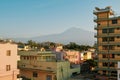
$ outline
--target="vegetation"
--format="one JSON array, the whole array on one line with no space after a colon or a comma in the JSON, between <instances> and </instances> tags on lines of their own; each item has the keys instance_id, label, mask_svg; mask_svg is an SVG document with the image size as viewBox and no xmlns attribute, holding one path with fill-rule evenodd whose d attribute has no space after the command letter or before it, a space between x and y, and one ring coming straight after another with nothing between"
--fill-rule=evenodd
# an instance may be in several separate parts
<instances>
[{"instance_id":1,"label":"vegetation","mask_svg":"<svg viewBox=\"0 0 120 80\"><path fill-rule=\"evenodd\" d=\"M91 66L89 67L93 67L97 66L97 64L93 59L89 59L84 62L86 62Z\"/></svg>"},{"instance_id":2,"label":"vegetation","mask_svg":"<svg viewBox=\"0 0 120 80\"><path fill-rule=\"evenodd\" d=\"M57 44L58 46L58 43L52 42L41 42L43 43L36 42L32 40L28 40L27 43L19 42L16 43L20 46L28 45L32 48L38 47L36 48L39 49L42 47L46 48L44 49L49 49L54 48ZM59 45L63 45L64 50L65 49L76 50L81 51L85 51L89 49L89 48L93 48L91 46L87 45L81 45L77 44L74 42L70 42L70 43L65 45L61 44Z\"/></svg>"},{"instance_id":3,"label":"vegetation","mask_svg":"<svg viewBox=\"0 0 120 80\"><path fill-rule=\"evenodd\" d=\"M68 49L81 51L85 51L89 49L89 48L93 48L91 46L87 45L81 45L77 44L74 42L70 42L69 44L65 45L64 44L64 49Z\"/></svg>"}]
</instances>

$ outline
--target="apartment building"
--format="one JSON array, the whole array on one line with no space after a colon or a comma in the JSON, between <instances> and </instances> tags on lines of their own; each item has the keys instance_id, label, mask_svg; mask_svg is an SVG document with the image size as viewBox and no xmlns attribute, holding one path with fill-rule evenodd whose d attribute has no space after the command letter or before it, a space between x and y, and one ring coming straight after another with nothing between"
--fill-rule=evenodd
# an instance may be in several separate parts
<instances>
[{"instance_id":1,"label":"apartment building","mask_svg":"<svg viewBox=\"0 0 120 80\"><path fill-rule=\"evenodd\" d=\"M112 79L112 80L117 79L117 64L118 66L117 62L120 61L120 16L116 16L115 17L114 12L109 5L108 7L107 7L102 9L101 9L97 7L95 9L93 13L96 17L95 16L94 22L96 22L95 29L96 31L97 29L97 34L95 34L95 36L97 39L97 48L98 58L97 63L98 61L98 67L95 69L99 71L97 72L101 74L101 75L105 75L107 76L109 80Z\"/></svg>"},{"instance_id":2,"label":"apartment building","mask_svg":"<svg viewBox=\"0 0 120 80\"><path fill-rule=\"evenodd\" d=\"M5 42L4 41L0 42L0 80L17 80L17 76L18 72L17 67L17 58L18 60L17 51L17 45L13 43L9 42Z\"/></svg>"},{"instance_id":3,"label":"apartment building","mask_svg":"<svg viewBox=\"0 0 120 80\"><path fill-rule=\"evenodd\" d=\"M56 54L50 51L20 51L19 53L20 57L20 61L18 63L18 67L20 70L20 75L23 79L30 80L67 80L73 75L71 74L78 73L80 72L80 67L78 68L70 68L70 62L62 60L57 60L56 58Z\"/></svg>"}]
</instances>

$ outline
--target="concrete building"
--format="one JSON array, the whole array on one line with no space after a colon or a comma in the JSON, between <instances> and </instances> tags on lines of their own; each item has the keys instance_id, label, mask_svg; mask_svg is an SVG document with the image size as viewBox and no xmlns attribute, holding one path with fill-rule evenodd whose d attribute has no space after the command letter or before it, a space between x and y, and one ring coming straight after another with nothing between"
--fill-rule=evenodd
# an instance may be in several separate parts
<instances>
[{"instance_id":1,"label":"concrete building","mask_svg":"<svg viewBox=\"0 0 120 80\"><path fill-rule=\"evenodd\" d=\"M21 51L26 51L31 50L31 47L28 45L18 45L18 50Z\"/></svg>"},{"instance_id":2,"label":"concrete building","mask_svg":"<svg viewBox=\"0 0 120 80\"><path fill-rule=\"evenodd\" d=\"M109 78L108 79L116 80L117 78L117 65L118 65L117 63L120 59L120 16L116 16L114 15L114 11L112 10L110 6L107 7L103 9L99 9L101 8L96 7L93 13L97 17L93 20L98 24L95 26L95 30L97 30L97 34L95 36L97 39L97 48L98 58L97 63L98 61L98 67L95 69L99 71L97 72L103 75L105 75Z\"/></svg>"},{"instance_id":3,"label":"concrete building","mask_svg":"<svg viewBox=\"0 0 120 80\"><path fill-rule=\"evenodd\" d=\"M118 66L117 73L117 80L120 80L120 62L118 62Z\"/></svg>"},{"instance_id":4,"label":"concrete building","mask_svg":"<svg viewBox=\"0 0 120 80\"><path fill-rule=\"evenodd\" d=\"M18 72L17 67L17 58L18 60L17 51L17 45L13 43L9 42L3 42L5 41L1 42L0 43L0 80L17 80L17 76Z\"/></svg>"},{"instance_id":5,"label":"concrete building","mask_svg":"<svg viewBox=\"0 0 120 80\"><path fill-rule=\"evenodd\" d=\"M94 57L94 52L89 51L85 51L80 53L81 55L81 60L85 61L89 59L93 59Z\"/></svg>"},{"instance_id":6,"label":"concrete building","mask_svg":"<svg viewBox=\"0 0 120 80\"><path fill-rule=\"evenodd\" d=\"M78 68L70 68L70 62L66 61L59 60L58 62L56 59L56 54L50 51L41 51L43 52L39 51L41 52L37 51L21 51L19 52L20 58L21 59L18 63L18 67L20 70L20 76L25 79L32 80L67 80L73 75L71 74L75 74L76 72L76 74L80 72L80 67Z\"/></svg>"},{"instance_id":7,"label":"concrete building","mask_svg":"<svg viewBox=\"0 0 120 80\"><path fill-rule=\"evenodd\" d=\"M63 52L64 54L64 59L66 59L71 63L75 64L79 64L80 62L80 52L78 51L72 50L68 50Z\"/></svg>"}]
</instances>

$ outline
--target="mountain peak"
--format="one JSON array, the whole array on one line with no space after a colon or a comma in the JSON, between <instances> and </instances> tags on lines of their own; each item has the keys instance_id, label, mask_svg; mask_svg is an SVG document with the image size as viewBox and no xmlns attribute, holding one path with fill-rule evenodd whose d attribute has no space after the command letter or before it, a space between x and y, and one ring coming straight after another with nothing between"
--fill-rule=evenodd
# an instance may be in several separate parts
<instances>
[{"instance_id":1,"label":"mountain peak","mask_svg":"<svg viewBox=\"0 0 120 80\"><path fill-rule=\"evenodd\" d=\"M49 41L61 43L66 44L70 42L75 42L79 44L89 45L93 45L94 43L94 39L95 41L94 37L94 33L86 30L84 30L80 28L74 27L72 27L68 29L62 33L58 34L47 35L45 36L33 37L29 39L39 42L42 42Z\"/></svg>"}]
</instances>

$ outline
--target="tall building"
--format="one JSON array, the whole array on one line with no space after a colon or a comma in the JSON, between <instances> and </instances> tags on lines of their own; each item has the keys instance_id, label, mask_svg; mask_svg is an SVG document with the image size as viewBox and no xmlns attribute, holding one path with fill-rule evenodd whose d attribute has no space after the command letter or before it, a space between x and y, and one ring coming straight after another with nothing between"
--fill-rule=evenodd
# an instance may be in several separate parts
<instances>
[{"instance_id":1,"label":"tall building","mask_svg":"<svg viewBox=\"0 0 120 80\"><path fill-rule=\"evenodd\" d=\"M98 24L95 26L95 30L97 30L97 34L95 36L97 39L97 48L98 58L97 63L98 61L98 67L95 69L99 71L97 72L103 75L106 75L108 78L109 79L111 78L112 80L117 79L117 62L120 61L120 16L116 16L115 17L114 12L109 5L108 7L107 7L103 9L99 9L101 8L96 7L93 13L97 17L93 20Z\"/></svg>"},{"instance_id":2,"label":"tall building","mask_svg":"<svg viewBox=\"0 0 120 80\"><path fill-rule=\"evenodd\" d=\"M80 67L72 67L71 69L70 62L61 60L56 60L56 54L50 51L20 51L19 53L20 57L20 61L18 63L18 67L20 70L20 75L23 79L28 80L68 80L71 76L80 72Z\"/></svg>"},{"instance_id":3,"label":"tall building","mask_svg":"<svg viewBox=\"0 0 120 80\"><path fill-rule=\"evenodd\" d=\"M17 45L13 43L5 42L0 42L0 80L17 80L17 76L18 72L17 67L17 58L18 60L17 51Z\"/></svg>"},{"instance_id":4,"label":"tall building","mask_svg":"<svg viewBox=\"0 0 120 80\"><path fill-rule=\"evenodd\" d=\"M117 74L118 72L117 76L117 80L120 80L120 62L118 62L118 65Z\"/></svg>"}]
</instances>

